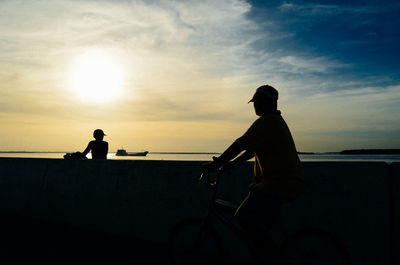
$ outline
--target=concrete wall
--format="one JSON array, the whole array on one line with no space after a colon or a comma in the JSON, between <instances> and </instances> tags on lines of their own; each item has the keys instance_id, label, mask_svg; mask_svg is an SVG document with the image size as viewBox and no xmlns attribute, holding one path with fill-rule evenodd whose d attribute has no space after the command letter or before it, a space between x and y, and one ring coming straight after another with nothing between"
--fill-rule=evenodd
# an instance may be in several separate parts
<instances>
[{"instance_id":1,"label":"concrete wall","mask_svg":"<svg viewBox=\"0 0 400 265\"><path fill-rule=\"evenodd\" d=\"M392 256L393 260L393 264L400 265L400 163L393 163L390 168L391 172L392 187L391 194L391 216L392 220L391 224L393 232L392 233L392 242L394 251Z\"/></svg>"},{"instance_id":2,"label":"concrete wall","mask_svg":"<svg viewBox=\"0 0 400 265\"><path fill-rule=\"evenodd\" d=\"M197 182L202 162L154 161L91 161L48 159L16 159L0 158L0 210L53 222L69 224L83 228L165 242L169 231L173 224L184 218L201 216L205 210L208 191ZM397 226L400 216L398 191L400 187L400 166L396 163L389 167L386 163L340 162L307 162L303 164L306 182L305 193L300 199L285 206L282 213L282 226L289 232L301 227L309 226L323 229L329 231L342 241L353 257L354 264L392 264L393 233L399 239L400 233ZM251 182L252 165L248 163L239 168L232 174L223 176L220 190L221 196L236 203L240 202L247 192L246 186ZM395 252L399 253L400 249L397 243Z\"/></svg>"},{"instance_id":3,"label":"concrete wall","mask_svg":"<svg viewBox=\"0 0 400 265\"><path fill-rule=\"evenodd\" d=\"M344 244L352 256L353 264L392 264L391 217L391 202L390 198L391 188L391 180L388 164L378 162L370 163L358 162L306 162L302 164L305 177L305 194L295 201L284 206L282 210L282 227L289 233L299 228L308 227L319 228L330 232ZM228 189L224 193L232 200L239 199L234 194L245 194L236 188L244 182L241 176L234 174L232 182L234 186L230 193ZM224 188L229 187L230 183L225 183Z\"/></svg>"},{"instance_id":4,"label":"concrete wall","mask_svg":"<svg viewBox=\"0 0 400 265\"><path fill-rule=\"evenodd\" d=\"M311 163L305 165L304 170L307 177L305 195L287 208L288 218L282 218L289 221L296 215L298 220L294 220L288 224L294 226L306 226L317 227L329 231L342 241L351 254L354 264L391 264L391 252L390 201L390 179L388 167L385 163Z\"/></svg>"}]
</instances>

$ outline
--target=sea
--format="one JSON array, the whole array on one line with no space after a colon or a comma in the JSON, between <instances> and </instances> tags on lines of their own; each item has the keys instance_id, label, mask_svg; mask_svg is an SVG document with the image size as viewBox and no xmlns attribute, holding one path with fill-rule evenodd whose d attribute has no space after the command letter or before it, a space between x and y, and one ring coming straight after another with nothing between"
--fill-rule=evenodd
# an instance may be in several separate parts
<instances>
[{"instance_id":1,"label":"sea","mask_svg":"<svg viewBox=\"0 0 400 265\"><path fill-rule=\"evenodd\" d=\"M218 153L192 152L150 152L145 156L117 156L113 153L108 153L108 159L115 160L144 160L189 161L211 161L213 156L221 155ZM347 155L336 153L315 153L311 154L300 154L299 157L301 161L341 161L374 161L390 163L395 162L400 162L400 155ZM25 158L43 158L62 159L66 152L0 152L0 157ZM91 158L90 153L86 157Z\"/></svg>"}]
</instances>

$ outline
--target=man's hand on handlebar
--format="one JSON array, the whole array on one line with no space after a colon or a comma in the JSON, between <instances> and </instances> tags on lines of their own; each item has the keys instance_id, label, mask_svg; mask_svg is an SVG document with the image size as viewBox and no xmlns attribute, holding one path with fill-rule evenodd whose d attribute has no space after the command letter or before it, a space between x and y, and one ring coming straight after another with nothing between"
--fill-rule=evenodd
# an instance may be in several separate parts
<instances>
[{"instance_id":1,"label":"man's hand on handlebar","mask_svg":"<svg viewBox=\"0 0 400 265\"><path fill-rule=\"evenodd\" d=\"M219 162L218 158L214 157L212 162L208 162L202 165L202 173L207 174L208 174L216 170L218 170L221 172L227 172L231 171L231 169L235 167L237 163L234 161L230 161L222 165Z\"/></svg>"},{"instance_id":2,"label":"man's hand on handlebar","mask_svg":"<svg viewBox=\"0 0 400 265\"><path fill-rule=\"evenodd\" d=\"M212 162L208 162L202 165L202 173L204 174L208 174L212 172L213 171L218 170L221 165L217 157L213 156L213 160Z\"/></svg>"}]
</instances>

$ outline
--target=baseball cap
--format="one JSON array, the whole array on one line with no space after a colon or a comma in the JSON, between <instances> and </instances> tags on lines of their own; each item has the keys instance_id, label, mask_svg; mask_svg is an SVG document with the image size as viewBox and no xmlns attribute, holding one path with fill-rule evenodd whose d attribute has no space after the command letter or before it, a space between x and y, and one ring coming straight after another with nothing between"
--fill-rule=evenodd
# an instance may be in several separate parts
<instances>
[{"instance_id":1,"label":"baseball cap","mask_svg":"<svg viewBox=\"0 0 400 265\"><path fill-rule=\"evenodd\" d=\"M248 103L253 102L257 98L261 98L274 100L278 100L278 91L273 87L269 85L264 85L257 88L255 93L252 98Z\"/></svg>"},{"instance_id":2,"label":"baseball cap","mask_svg":"<svg viewBox=\"0 0 400 265\"><path fill-rule=\"evenodd\" d=\"M96 129L93 133L93 135L101 135L106 136L104 132L102 132L104 131L100 129Z\"/></svg>"}]
</instances>

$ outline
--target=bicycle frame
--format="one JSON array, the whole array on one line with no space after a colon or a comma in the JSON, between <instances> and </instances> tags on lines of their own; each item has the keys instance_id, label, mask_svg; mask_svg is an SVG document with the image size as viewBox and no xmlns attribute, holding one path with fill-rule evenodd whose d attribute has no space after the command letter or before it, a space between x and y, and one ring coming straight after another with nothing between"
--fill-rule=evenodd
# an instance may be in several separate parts
<instances>
[{"instance_id":1,"label":"bicycle frame","mask_svg":"<svg viewBox=\"0 0 400 265\"><path fill-rule=\"evenodd\" d=\"M237 225L219 208L229 208L232 212L236 210L237 206L228 206L218 203L219 199L217 199L217 189L220 177L223 172L220 170L218 170L213 182L211 182L211 173L205 174L204 172L200 177L199 181L204 181L211 190L212 192L207 211L205 216L203 220L203 223L211 225L211 216L214 216L237 237L248 245L252 245L253 240L251 238L237 223ZM266 226L264 230L262 226L260 232L264 234L271 244L277 246L281 243L275 242L274 244L273 241L282 241L284 237L288 235L284 228L281 224L277 224L274 228L277 239L271 241L270 234L272 226L267 227ZM225 201L224 201L226 203L230 203Z\"/></svg>"},{"instance_id":2,"label":"bicycle frame","mask_svg":"<svg viewBox=\"0 0 400 265\"><path fill-rule=\"evenodd\" d=\"M219 169L216 175L215 179L212 183L210 180L211 173L201 175L200 180L201 182L205 177L205 181L208 187L211 189L212 193L210 197L209 204L205 215L203 219L203 224L210 224L211 220L211 216L214 216L227 227L237 236L241 239L246 241L249 239L245 232L237 225L235 225L233 221L229 218L227 214L223 213L224 212L218 208L228 208L232 212L236 210L235 207L225 206L217 202L217 188L219 179L222 172Z\"/></svg>"},{"instance_id":3,"label":"bicycle frame","mask_svg":"<svg viewBox=\"0 0 400 265\"><path fill-rule=\"evenodd\" d=\"M184 253L195 254L195 257L202 253L200 247L215 245L216 249L216 258L220 263L222 259L223 247L222 238L218 234L214 227L212 217L216 217L224 226L245 243L251 251L254 245L250 236L226 214L220 206L234 211L235 207L229 207L228 205L220 204L217 199L217 187L221 171L218 171L213 182L210 181L210 174L202 174L199 180L205 182L212 192L205 215L202 219L190 219L184 220L175 226L169 236L170 252L173 262L180 248L176 243L177 236L183 229L194 225L194 242L188 240L184 245ZM260 232L267 232L268 247L274 248L266 253L272 260L281 261L285 264L292 264L292 260L296 261L295 264L310 264L314 256L318 262L321 257L321 251L329 251L326 257L330 260L338 261L338 263L326 263L329 264L338 264L351 265L351 257L343 244L330 234L322 230L310 228L303 228L289 234L282 231L282 227L278 224L278 231L282 232L283 237L270 241L272 235L267 231ZM202 243L204 232L208 233L216 244L208 244L204 245ZM259 258L256 253L252 253L255 261ZM265 263L264 257L261 257L261 263ZM316 239L314 244L309 239ZM196 229L199 225L200 220L200 229ZM269 231L272 227L267 227ZM309 241L312 244L308 245ZM298 261L302 263L296 263ZM306 248L301 247L306 246Z\"/></svg>"}]
</instances>

